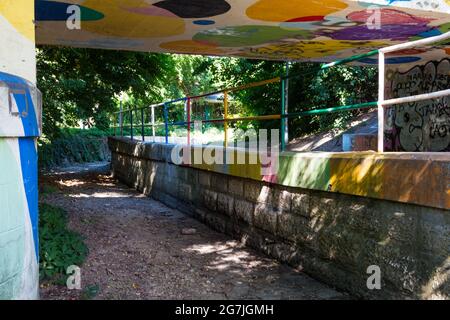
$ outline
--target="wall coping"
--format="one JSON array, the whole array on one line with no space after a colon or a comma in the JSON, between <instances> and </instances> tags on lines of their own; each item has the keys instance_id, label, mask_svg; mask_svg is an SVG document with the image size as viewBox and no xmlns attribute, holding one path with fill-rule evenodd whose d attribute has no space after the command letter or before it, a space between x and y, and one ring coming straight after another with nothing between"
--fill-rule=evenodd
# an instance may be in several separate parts
<instances>
[{"instance_id":1,"label":"wall coping","mask_svg":"<svg viewBox=\"0 0 450 320\"><path fill-rule=\"evenodd\" d=\"M443 209L450 209L450 154L434 152L420 153L402 152L390 153L362 152L309 152L305 153L293 152L281 152L279 158L279 164L273 174L267 175L262 175L260 170L264 167L261 163L253 164L182 164L199 169L291 187L346 194L407 203ZM112 152L126 154L134 157L167 162L172 162L171 157L172 150L176 145L148 142L132 141L127 138L109 137L109 145ZM235 154L244 153L248 156L249 152L242 149L233 149ZM192 153L199 150L200 146L192 146ZM213 147L203 146L202 152Z\"/></svg>"}]
</instances>

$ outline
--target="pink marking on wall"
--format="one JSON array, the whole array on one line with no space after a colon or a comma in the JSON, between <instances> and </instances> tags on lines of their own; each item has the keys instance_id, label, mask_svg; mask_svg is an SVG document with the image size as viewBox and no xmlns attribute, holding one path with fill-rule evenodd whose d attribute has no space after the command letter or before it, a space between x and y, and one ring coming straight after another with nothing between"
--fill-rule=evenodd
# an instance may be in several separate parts
<instances>
[{"instance_id":1,"label":"pink marking on wall","mask_svg":"<svg viewBox=\"0 0 450 320\"><path fill-rule=\"evenodd\" d=\"M414 16L410 14L400 11L392 9L380 9L381 15L381 24L384 25L407 24L420 24L429 23L435 19L424 17ZM356 11L349 14L347 17L350 21L366 23L373 14L373 11L367 10L363 10L361 11Z\"/></svg>"}]
</instances>

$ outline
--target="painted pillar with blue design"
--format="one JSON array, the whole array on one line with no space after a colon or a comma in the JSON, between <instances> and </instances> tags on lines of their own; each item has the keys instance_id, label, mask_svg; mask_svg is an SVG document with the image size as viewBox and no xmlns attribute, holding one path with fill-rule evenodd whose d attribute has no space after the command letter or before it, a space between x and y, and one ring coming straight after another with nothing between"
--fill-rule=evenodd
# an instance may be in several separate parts
<instances>
[{"instance_id":1,"label":"painted pillar with blue design","mask_svg":"<svg viewBox=\"0 0 450 320\"><path fill-rule=\"evenodd\" d=\"M34 26L34 0L29 0L0 1L0 38L2 42L0 50L0 299L37 299L39 274L38 212L37 139L41 131L41 98L36 86L36 72Z\"/></svg>"}]
</instances>

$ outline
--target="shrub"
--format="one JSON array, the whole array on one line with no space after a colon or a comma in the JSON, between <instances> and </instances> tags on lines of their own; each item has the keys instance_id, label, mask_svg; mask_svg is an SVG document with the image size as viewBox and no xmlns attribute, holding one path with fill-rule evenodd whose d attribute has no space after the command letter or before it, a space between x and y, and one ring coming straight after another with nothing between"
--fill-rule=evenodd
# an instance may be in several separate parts
<instances>
[{"instance_id":1,"label":"shrub","mask_svg":"<svg viewBox=\"0 0 450 320\"><path fill-rule=\"evenodd\" d=\"M75 265L80 266L84 261L88 253L88 249L80 235L73 231L67 229L67 213L62 209L46 204L40 204L39 238L40 244L40 279L58 282L67 280L66 271L68 266Z\"/></svg>"},{"instance_id":2,"label":"shrub","mask_svg":"<svg viewBox=\"0 0 450 320\"><path fill-rule=\"evenodd\" d=\"M58 137L54 137L52 141L42 138L39 141L39 146L38 150L39 154L39 164L40 168L47 168L64 164L65 163L79 163L108 160L109 153L106 141L106 137L108 133L95 128L86 130L71 128L65 128L60 130Z\"/></svg>"}]
</instances>

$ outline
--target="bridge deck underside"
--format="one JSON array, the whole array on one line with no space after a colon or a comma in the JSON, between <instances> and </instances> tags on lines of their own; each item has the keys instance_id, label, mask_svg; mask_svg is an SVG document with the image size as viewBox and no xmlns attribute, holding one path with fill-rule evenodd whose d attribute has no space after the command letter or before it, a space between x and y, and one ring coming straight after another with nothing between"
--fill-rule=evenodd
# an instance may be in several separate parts
<instances>
[{"instance_id":1,"label":"bridge deck underside","mask_svg":"<svg viewBox=\"0 0 450 320\"><path fill-rule=\"evenodd\" d=\"M438 35L450 30L450 2L446 0L436 0L424 7L421 1L403 1L369 0L365 2L349 0L279 0L275 2L270 0L198 0L187 2L174 0L156 1L132 0L108 1L99 0L45 1L36 0L37 43L92 48L134 50L138 51L182 53L282 60L331 61L399 43ZM409 64L424 60L431 60L450 53L450 45L438 44L431 50L414 49L392 54L387 63L398 64ZM377 57L363 59L358 63L368 65L377 63ZM74 4L80 5L78 11L70 6ZM79 25L76 18L81 20Z\"/></svg>"}]
</instances>

